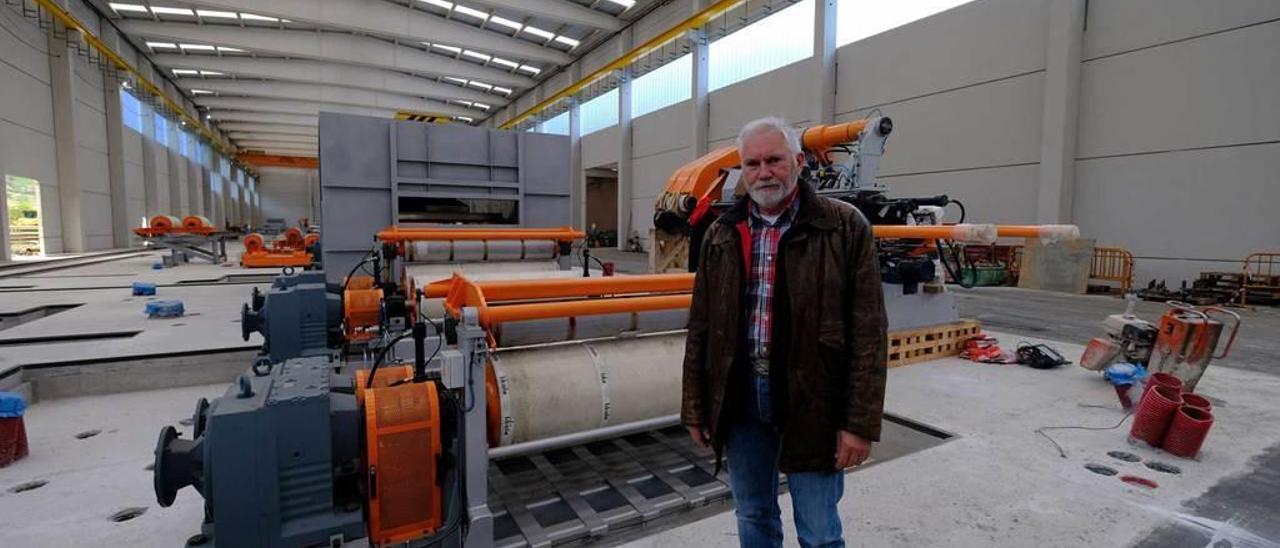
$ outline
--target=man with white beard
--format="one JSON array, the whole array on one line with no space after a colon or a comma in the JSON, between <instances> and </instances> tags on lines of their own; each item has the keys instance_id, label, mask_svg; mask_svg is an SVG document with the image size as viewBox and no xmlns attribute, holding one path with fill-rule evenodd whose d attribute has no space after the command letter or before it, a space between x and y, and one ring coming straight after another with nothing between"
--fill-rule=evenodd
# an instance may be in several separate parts
<instances>
[{"instance_id":1,"label":"man with white beard","mask_svg":"<svg viewBox=\"0 0 1280 548\"><path fill-rule=\"evenodd\" d=\"M861 465L869 455L872 443L879 440L886 373L886 321L875 244L869 222L853 206L819 196L801 176L805 158L797 133L779 118L763 118L746 124L737 137L745 196L710 226L703 240L691 307L683 371L682 420L695 444L714 447L718 459L726 455L742 547L781 546L783 537L777 494L780 472L787 473L799 543L806 547L844 547L842 527L836 505L843 495L844 469Z\"/></svg>"}]
</instances>

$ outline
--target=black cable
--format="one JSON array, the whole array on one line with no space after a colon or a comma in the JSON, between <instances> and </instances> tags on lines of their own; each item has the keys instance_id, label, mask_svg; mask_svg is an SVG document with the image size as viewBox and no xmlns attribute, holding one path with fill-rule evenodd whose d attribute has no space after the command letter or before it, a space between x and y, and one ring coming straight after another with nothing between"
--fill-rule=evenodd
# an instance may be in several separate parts
<instances>
[{"instance_id":1,"label":"black cable","mask_svg":"<svg viewBox=\"0 0 1280 548\"><path fill-rule=\"evenodd\" d=\"M949 199L949 203L954 203L960 207L960 218L957 222L957 224L964 223L967 215L966 209L964 205L961 201L953 199Z\"/></svg>"},{"instance_id":2,"label":"black cable","mask_svg":"<svg viewBox=\"0 0 1280 548\"><path fill-rule=\"evenodd\" d=\"M1058 430L1073 429L1097 431L1113 430L1118 428L1132 416L1132 413L1127 413L1116 425L1108 427L1069 426L1043 426L1035 430L1036 433L1044 437L1052 443L1059 453L1062 458L1067 458L1067 454L1059 444L1044 431L1047 430Z\"/></svg>"},{"instance_id":3,"label":"black cable","mask_svg":"<svg viewBox=\"0 0 1280 548\"><path fill-rule=\"evenodd\" d=\"M963 267L957 256L956 263L957 270L953 269L946 259L945 249L941 240L936 240L935 242L940 261L946 271L957 284L966 289L974 287L974 283L976 283L976 267L974 267L975 276L971 283L966 284L957 269L963 269Z\"/></svg>"},{"instance_id":4,"label":"black cable","mask_svg":"<svg viewBox=\"0 0 1280 548\"><path fill-rule=\"evenodd\" d=\"M412 334L411 331L406 331L389 342L381 349L375 360L366 383L365 389L372 388L375 376L378 369L385 358L388 351L399 341Z\"/></svg>"},{"instance_id":5,"label":"black cable","mask_svg":"<svg viewBox=\"0 0 1280 548\"><path fill-rule=\"evenodd\" d=\"M341 294L345 294L348 285L351 278L355 273L359 269L366 264L373 253L378 249L376 245L370 249L362 258L348 273L344 279L341 288Z\"/></svg>"}]
</instances>

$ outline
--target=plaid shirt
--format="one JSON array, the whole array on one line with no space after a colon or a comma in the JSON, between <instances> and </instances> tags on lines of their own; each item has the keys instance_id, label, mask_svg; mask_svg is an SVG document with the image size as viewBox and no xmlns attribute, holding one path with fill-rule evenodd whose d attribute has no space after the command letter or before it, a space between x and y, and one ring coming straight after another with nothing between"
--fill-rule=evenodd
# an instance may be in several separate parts
<instances>
[{"instance_id":1,"label":"plaid shirt","mask_svg":"<svg viewBox=\"0 0 1280 548\"><path fill-rule=\"evenodd\" d=\"M748 279L748 298L749 310L747 335L750 361L757 374L764 376L769 375L769 351L771 339L773 294L776 276L776 263L779 241L790 225L798 208L799 199L795 199L789 207L772 223L760 216L755 203L750 204L749 222L752 253Z\"/></svg>"}]
</instances>

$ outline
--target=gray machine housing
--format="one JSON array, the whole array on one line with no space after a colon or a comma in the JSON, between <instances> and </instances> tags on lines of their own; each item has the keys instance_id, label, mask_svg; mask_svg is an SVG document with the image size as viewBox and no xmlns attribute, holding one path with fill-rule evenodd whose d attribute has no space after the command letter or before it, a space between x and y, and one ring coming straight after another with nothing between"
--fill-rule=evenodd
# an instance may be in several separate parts
<instances>
[{"instance_id":1,"label":"gray machine housing","mask_svg":"<svg viewBox=\"0 0 1280 548\"><path fill-rule=\"evenodd\" d=\"M425 124L421 122L322 112L319 117L319 132L321 195L323 265L334 283L371 249L375 233L390 225L416 221L403 217L400 203L418 200L454 201L483 200L516 206L518 227L557 227L571 224L570 143L567 136L491 129L457 124ZM428 223L478 223L464 215L453 219L442 219Z\"/></svg>"},{"instance_id":2,"label":"gray machine housing","mask_svg":"<svg viewBox=\"0 0 1280 548\"><path fill-rule=\"evenodd\" d=\"M305 271L277 276L265 296L255 288L250 302L244 305L241 316L242 337L247 341L253 332L259 332L263 336L262 355L272 364L296 357L329 355L339 340L343 312L341 295L327 285L324 271Z\"/></svg>"},{"instance_id":3,"label":"gray machine housing","mask_svg":"<svg viewBox=\"0 0 1280 548\"><path fill-rule=\"evenodd\" d=\"M359 466L359 416L355 395L331 392L330 378L334 364L327 356L289 359L266 370L257 367L238 378L225 393L210 404L201 399L194 418L193 441L178 440L171 426L163 430L156 452L155 480L158 498L164 507L184 485L194 485L205 499L206 517L201 533L217 547L277 546L282 547L331 546L366 535L357 485Z\"/></svg>"}]
</instances>

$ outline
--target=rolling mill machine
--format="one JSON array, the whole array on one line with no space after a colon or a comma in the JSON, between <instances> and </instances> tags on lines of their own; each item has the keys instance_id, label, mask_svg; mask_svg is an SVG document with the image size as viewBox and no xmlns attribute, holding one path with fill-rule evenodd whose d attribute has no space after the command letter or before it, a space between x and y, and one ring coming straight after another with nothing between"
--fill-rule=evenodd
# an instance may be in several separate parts
<instances>
[{"instance_id":1,"label":"rolling mill machine","mask_svg":"<svg viewBox=\"0 0 1280 548\"><path fill-rule=\"evenodd\" d=\"M966 262L961 244L990 245L999 237L1038 238L1044 242L1078 239L1079 229L1072 225L1012 225L966 224L965 204L946 195L914 197L888 197L888 188L877 179L878 168L894 126L891 118L879 116L845 123L809 127L801 132L801 144L807 160L801 176L812 184L819 195L851 204L871 222L876 240L890 331L950 323L959 320L955 297L944 287L947 278L963 284ZM682 167L671 176L655 204L653 244L650 251L655 268L660 272L697 271L700 241L712 223L745 192L740 181L740 157L735 145L716 150ZM944 222L945 210L954 204L960 212L956 223Z\"/></svg>"},{"instance_id":2,"label":"rolling mill machine","mask_svg":"<svg viewBox=\"0 0 1280 548\"><path fill-rule=\"evenodd\" d=\"M335 546L365 536L373 546L489 546L551 544L571 537L515 538L503 530L526 527L489 499L490 460L550 451L677 424L685 327L697 258L689 253L737 186L736 149L711 152L678 171L659 200L654 250L670 273L611 277L573 263L573 243L584 235L570 228L526 229L389 227L378 232L370 250L335 284L317 270L279 276L265 295L255 292L242 313L244 336L260 332L264 351L219 399L197 402L190 439L166 426L155 448L154 488L161 506L173 504L180 489L192 485L205 500L201 540L213 546ZM989 243L999 236L1074 238L1074 227L1009 227L941 222L949 197L887 198L874 173L892 124L884 117L846 124L811 128L804 133L810 176L822 193L860 207L875 226L892 330L958 321L954 298L943 287L940 269L952 241ZM845 164L831 160L834 152L849 155ZM583 534L601 534L607 523Z\"/></svg>"}]
</instances>

